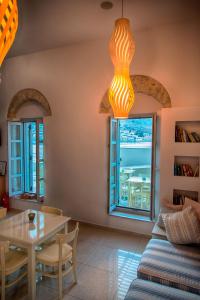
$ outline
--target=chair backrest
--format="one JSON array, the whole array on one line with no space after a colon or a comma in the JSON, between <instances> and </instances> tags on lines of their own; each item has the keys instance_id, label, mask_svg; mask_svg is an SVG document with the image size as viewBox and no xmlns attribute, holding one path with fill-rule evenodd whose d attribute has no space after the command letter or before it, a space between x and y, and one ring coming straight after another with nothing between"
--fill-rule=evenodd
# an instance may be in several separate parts
<instances>
[{"instance_id":1,"label":"chair backrest","mask_svg":"<svg viewBox=\"0 0 200 300\"><path fill-rule=\"evenodd\" d=\"M2 219L2 218L6 217L7 212L7 208L0 208L0 219Z\"/></svg>"},{"instance_id":2,"label":"chair backrest","mask_svg":"<svg viewBox=\"0 0 200 300\"><path fill-rule=\"evenodd\" d=\"M0 258L1 272L3 273L5 270L5 255L9 250L9 246L10 242L8 241L0 241Z\"/></svg>"},{"instance_id":3,"label":"chair backrest","mask_svg":"<svg viewBox=\"0 0 200 300\"><path fill-rule=\"evenodd\" d=\"M56 241L59 245L59 261L61 260L62 256L62 244L65 243L72 243L72 254L75 255L76 253L77 241L79 229L79 222L77 222L74 230L66 234L57 234L56 237Z\"/></svg>"},{"instance_id":4,"label":"chair backrest","mask_svg":"<svg viewBox=\"0 0 200 300\"><path fill-rule=\"evenodd\" d=\"M63 211L61 209L53 207L47 206L41 206L40 211L43 212L53 214L62 216L63 215Z\"/></svg>"}]
</instances>

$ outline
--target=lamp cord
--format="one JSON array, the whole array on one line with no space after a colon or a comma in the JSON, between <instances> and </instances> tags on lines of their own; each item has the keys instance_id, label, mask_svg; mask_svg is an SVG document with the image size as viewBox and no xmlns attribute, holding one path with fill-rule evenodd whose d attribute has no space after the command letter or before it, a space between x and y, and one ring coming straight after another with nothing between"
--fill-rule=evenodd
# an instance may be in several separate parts
<instances>
[{"instance_id":1,"label":"lamp cord","mask_svg":"<svg viewBox=\"0 0 200 300\"><path fill-rule=\"evenodd\" d=\"M123 5L123 0L122 1L122 19L123 17L124 10Z\"/></svg>"}]
</instances>

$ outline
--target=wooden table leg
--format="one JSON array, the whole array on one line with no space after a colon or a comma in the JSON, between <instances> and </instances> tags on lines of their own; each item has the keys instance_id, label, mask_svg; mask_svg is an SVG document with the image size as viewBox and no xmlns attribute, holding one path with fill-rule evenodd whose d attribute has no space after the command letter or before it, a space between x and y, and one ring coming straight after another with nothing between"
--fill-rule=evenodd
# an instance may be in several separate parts
<instances>
[{"instance_id":1,"label":"wooden table leg","mask_svg":"<svg viewBox=\"0 0 200 300\"><path fill-rule=\"evenodd\" d=\"M35 268L36 268L35 261L35 248L34 246L30 246L28 250L28 290L29 300L35 300L36 298L36 285Z\"/></svg>"}]
</instances>

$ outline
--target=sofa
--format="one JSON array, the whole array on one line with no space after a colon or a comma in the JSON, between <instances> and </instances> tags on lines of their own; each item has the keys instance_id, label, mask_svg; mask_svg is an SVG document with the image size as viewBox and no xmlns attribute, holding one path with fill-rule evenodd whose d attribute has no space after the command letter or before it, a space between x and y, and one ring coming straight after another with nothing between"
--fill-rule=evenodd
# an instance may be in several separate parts
<instances>
[{"instance_id":1,"label":"sofa","mask_svg":"<svg viewBox=\"0 0 200 300\"><path fill-rule=\"evenodd\" d=\"M155 224L152 234L152 238L149 242L144 252L137 270L137 279L133 281L124 300L144 300L169 299L182 300L186 299L188 300L192 299L196 300L200 299L200 250L199 246L189 245L179 245L171 243L167 240L165 231Z\"/></svg>"}]
</instances>

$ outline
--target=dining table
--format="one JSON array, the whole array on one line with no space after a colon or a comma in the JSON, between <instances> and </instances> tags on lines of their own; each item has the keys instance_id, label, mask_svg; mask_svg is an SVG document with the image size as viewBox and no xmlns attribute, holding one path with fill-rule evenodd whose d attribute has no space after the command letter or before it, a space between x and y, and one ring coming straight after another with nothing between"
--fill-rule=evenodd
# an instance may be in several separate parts
<instances>
[{"instance_id":1,"label":"dining table","mask_svg":"<svg viewBox=\"0 0 200 300\"><path fill-rule=\"evenodd\" d=\"M68 233L68 223L71 218L69 217L57 215L52 214L29 209L3 220L1 220L0 225L0 240L10 241L10 243L22 248L26 249L28 257L28 299L35 300L36 296L36 250L40 244L52 238L57 233L64 229L64 233ZM33 222L29 222L29 213L34 213L35 215Z\"/></svg>"}]
</instances>

